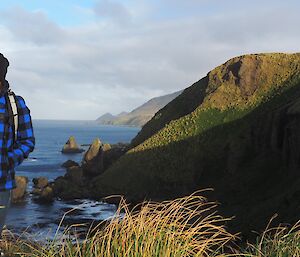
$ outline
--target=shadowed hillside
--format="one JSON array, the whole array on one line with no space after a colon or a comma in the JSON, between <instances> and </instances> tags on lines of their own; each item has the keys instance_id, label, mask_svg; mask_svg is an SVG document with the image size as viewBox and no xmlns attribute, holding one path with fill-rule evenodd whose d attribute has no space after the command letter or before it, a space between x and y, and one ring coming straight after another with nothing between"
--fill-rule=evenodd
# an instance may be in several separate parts
<instances>
[{"instance_id":1,"label":"shadowed hillside","mask_svg":"<svg viewBox=\"0 0 300 257\"><path fill-rule=\"evenodd\" d=\"M213 70L206 77L185 90L182 94L157 113L150 122L146 124L139 134L132 142L133 148L100 176L95 179L92 188L95 195L102 196L119 193L134 201L139 201L148 198L158 200L185 195L197 189L211 187L215 188L215 192L211 197L221 202L221 209L225 215L236 216L231 225L231 229L248 232L252 229L261 229L276 211L281 215L278 221L292 222L299 220L300 206L300 180L298 173L300 164L300 54L261 54L236 57Z\"/></svg>"}]
</instances>

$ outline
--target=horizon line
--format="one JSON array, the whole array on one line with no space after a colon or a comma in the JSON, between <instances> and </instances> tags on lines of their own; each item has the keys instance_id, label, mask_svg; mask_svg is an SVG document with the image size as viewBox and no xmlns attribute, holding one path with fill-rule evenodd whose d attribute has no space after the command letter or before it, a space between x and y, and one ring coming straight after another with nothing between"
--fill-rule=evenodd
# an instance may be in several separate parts
<instances>
[{"instance_id":1,"label":"horizon line","mask_svg":"<svg viewBox=\"0 0 300 257\"><path fill-rule=\"evenodd\" d=\"M32 120L43 120L47 121L45 120L58 121L95 121L95 119L88 120L86 119L60 119L44 118L32 118Z\"/></svg>"}]
</instances>

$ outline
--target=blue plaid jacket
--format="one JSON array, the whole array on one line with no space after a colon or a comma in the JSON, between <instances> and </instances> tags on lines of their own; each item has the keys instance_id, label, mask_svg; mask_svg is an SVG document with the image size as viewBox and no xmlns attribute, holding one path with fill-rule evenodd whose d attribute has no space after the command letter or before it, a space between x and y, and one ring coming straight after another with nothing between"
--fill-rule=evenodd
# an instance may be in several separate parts
<instances>
[{"instance_id":1,"label":"blue plaid jacket","mask_svg":"<svg viewBox=\"0 0 300 257\"><path fill-rule=\"evenodd\" d=\"M13 145L13 139L14 133L12 125L8 122L9 118L8 106L9 104L6 95L9 86L8 81L5 86L0 93L0 113L4 118L0 120L0 191L4 191L16 188L15 175L15 168L22 163L24 159L28 157L29 153L33 151L35 144L35 139L32 124L30 112L29 108L26 105L24 99L20 96L16 96L16 101L18 112L18 125L17 136L16 140ZM7 121L8 125L4 126Z\"/></svg>"}]
</instances>

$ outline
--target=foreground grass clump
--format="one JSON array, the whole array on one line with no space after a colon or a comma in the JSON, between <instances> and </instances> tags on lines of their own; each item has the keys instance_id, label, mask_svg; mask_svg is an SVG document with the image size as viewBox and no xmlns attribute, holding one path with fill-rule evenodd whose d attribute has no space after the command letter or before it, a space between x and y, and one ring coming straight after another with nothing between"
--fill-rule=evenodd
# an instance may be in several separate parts
<instances>
[{"instance_id":1,"label":"foreground grass clump","mask_svg":"<svg viewBox=\"0 0 300 257\"><path fill-rule=\"evenodd\" d=\"M187 197L181 198L171 201L165 201L160 203L150 202L145 202L131 209L122 198L116 215L111 220L98 226L97 228L90 231L88 236L83 240L74 239L69 238L70 228L64 234L49 242L34 242L31 240L17 239L2 243L2 247L6 249L8 256L14 256L77 257L117 257L121 256L148 257L162 256L166 257L203 256L225 256L222 253L226 247L235 237L226 231L224 224L226 220L214 212L216 205L213 203L207 202L205 198L196 193Z\"/></svg>"},{"instance_id":2,"label":"foreground grass clump","mask_svg":"<svg viewBox=\"0 0 300 257\"><path fill-rule=\"evenodd\" d=\"M150 202L145 202L131 209L122 198L116 215L111 220L104 222L97 227L89 231L85 239L80 239L79 235L73 232L82 225L70 226L63 234L57 235L54 240L42 241L37 237L32 241L32 235L24 235L17 237L9 233L5 233L0 245L5 252L5 257L19 257L23 256L40 257L124 257L171 257L200 256L227 257L231 256L248 257L300 257L300 221L290 228L286 226L280 226L273 228L268 227L258 238L256 244L248 243L246 248L241 249L236 243L236 237L225 230L224 224L227 220L213 212L216 206L196 193L190 196L160 203Z\"/></svg>"},{"instance_id":3,"label":"foreground grass clump","mask_svg":"<svg viewBox=\"0 0 300 257\"><path fill-rule=\"evenodd\" d=\"M249 243L244 255L242 256L255 257L300 257L300 221L298 221L293 227L289 228L285 226L279 226L275 228L267 228L264 232L259 239L256 244L251 244Z\"/></svg>"}]
</instances>

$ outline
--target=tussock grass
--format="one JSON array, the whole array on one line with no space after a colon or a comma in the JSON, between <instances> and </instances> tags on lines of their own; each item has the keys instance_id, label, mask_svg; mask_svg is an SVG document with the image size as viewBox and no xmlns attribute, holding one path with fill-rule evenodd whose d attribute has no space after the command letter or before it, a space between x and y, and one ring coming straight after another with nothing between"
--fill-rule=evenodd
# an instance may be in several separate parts
<instances>
[{"instance_id":1,"label":"tussock grass","mask_svg":"<svg viewBox=\"0 0 300 257\"><path fill-rule=\"evenodd\" d=\"M122 197L116 214L113 218L100 224L96 227L88 231L86 238L80 239L76 231L82 229L82 224L69 227L61 234L57 233L54 239L41 242L38 237L32 240L32 235L24 234L17 236L7 231L0 243L1 248L5 251L7 257L106 257L206 257L210 256L217 257L241 256L250 257L300 257L300 221L291 227L281 226L270 228L271 220L266 229L254 244L248 243L246 249L241 249L235 244L237 236L227 232L224 225L228 221L215 212L216 204L206 200L197 192L189 196L170 201L160 202L144 202L131 209Z\"/></svg>"},{"instance_id":2,"label":"tussock grass","mask_svg":"<svg viewBox=\"0 0 300 257\"><path fill-rule=\"evenodd\" d=\"M115 257L119 256L140 257L148 257L162 256L166 257L203 256L224 256L223 252L227 244L234 240L235 236L227 232L224 226L226 220L215 212L216 204L209 202L197 192L189 196L170 201L165 201L160 203L154 202L144 202L131 209L122 197L119 207L115 216L110 220L89 231L87 236L83 241L76 237L70 237L70 228L65 231L64 235L58 236L54 239L48 242L40 243L17 238L3 242L2 246L7 252L9 256L80 257Z\"/></svg>"},{"instance_id":3,"label":"tussock grass","mask_svg":"<svg viewBox=\"0 0 300 257\"><path fill-rule=\"evenodd\" d=\"M282 225L273 228L269 228L270 224L273 218L266 229L262 234L255 244L251 244L249 243L244 255L248 257L300 257L300 220L293 226L289 228L289 227Z\"/></svg>"},{"instance_id":4,"label":"tussock grass","mask_svg":"<svg viewBox=\"0 0 300 257\"><path fill-rule=\"evenodd\" d=\"M124 201L121 205L126 213L121 221L118 214L107 227L102 235L101 244L103 251L111 253L116 252L121 253L121 256L210 256L214 255L217 256L229 241L233 240L234 236L227 232L224 227L225 219L218 215L213 211L216 206L214 203L207 202L205 198L195 194L190 196L160 203L147 202L135 207L140 211L129 211ZM112 256L109 253L102 256Z\"/></svg>"}]
</instances>

